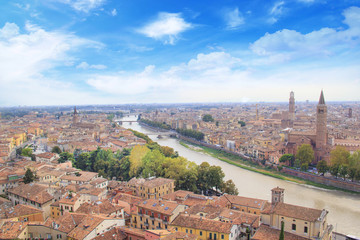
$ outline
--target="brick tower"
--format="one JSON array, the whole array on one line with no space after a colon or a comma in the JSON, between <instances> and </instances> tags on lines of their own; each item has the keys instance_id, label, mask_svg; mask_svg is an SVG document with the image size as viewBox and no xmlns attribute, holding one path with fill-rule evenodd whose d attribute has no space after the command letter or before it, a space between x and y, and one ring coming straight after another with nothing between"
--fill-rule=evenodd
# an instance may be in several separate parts
<instances>
[{"instance_id":1,"label":"brick tower","mask_svg":"<svg viewBox=\"0 0 360 240\"><path fill-rule=\"evenodd\" d=\"M294 122L295 118L295 103L294 92L292 91L290 92L289 105L289 122L288 127L293 127Z\"/></svg>"},{"instance_id":2,"label":"brick tower","mask_svg":"<svg viewBox=\"0 0 360 240\"><path fill-rule=\"evenodd\" d=\"M325 151L327 143L327 107L325 103L323 91L321 91L319 102L317 106L316 127L316 161L322 160L324 151Z\"/></svg>"},{"instance_id":3,"label":"brick tower","mask_svg":"<svg viewBox=\"0 0 360 240\"><path fill-rule=\"evenodd\" d=\"M78 122L78 114L76 109L76 105L74 108L73 119L73 124L79 123Z\"/></svg>"}]
</instances>

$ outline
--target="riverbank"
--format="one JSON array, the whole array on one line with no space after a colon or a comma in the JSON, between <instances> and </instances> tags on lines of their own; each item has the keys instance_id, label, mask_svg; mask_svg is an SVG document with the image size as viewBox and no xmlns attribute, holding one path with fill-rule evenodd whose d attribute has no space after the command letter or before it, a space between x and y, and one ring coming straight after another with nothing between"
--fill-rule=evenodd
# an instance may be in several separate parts
<instances>
[{"instance_id":1,"label":"riverbank","mask_svg":"<svg viewBox=\"0 0 360 240\"><path fill-rule=\"evenodd\" d=\"M247 170L251 171L268 176L287 181L293 182L299 184L303 184L330 190L338 190L346 192L360 194L359 192L357 192L341 188L330 186L323 184L296 177L273 169L267 168L262 167L256 164L242 159L239 156L222 151L203 146L183 140L179 140L179 143L183 146L194 151L201 152L209 155L222 161L241 168Z\"/></svg>"},{"instance_id":2,"label":"riverbank","mask_svg":"<svg viewBox=\"0 0 360 240\"><path fill-rule=\"evenodd\" d=\"M260 166L258 161L253 161L250 159L244 159L245 156L241 155L241 154L224 150L218 147L213 146L178 134L177 136L181 145L193 151L202 152L217 159L227 163L241 168L247 170L282 180L316 187L331 190L337 190L345 192L352 193L360 194L360 186L351 186L347 188L347 186L342 186L343 184L352 185L348 183L344 183L331 179L319 179L320 177L307 174L306 173L297 171L284 167L282 171L275 169L270 166ZM143 127L155 130L154 127L150 126L145 123L141 123ZM157 128L158 132L161 129Z\"/></svg>"}]
</instances>

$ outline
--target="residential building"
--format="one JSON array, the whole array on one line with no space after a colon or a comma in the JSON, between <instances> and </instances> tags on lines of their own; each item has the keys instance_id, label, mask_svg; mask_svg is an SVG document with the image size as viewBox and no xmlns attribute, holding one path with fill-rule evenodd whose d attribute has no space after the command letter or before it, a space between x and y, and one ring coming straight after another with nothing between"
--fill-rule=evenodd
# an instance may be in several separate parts
<instances>
[{"instance_id":1,"label":"residential building","mask_svg":"<svg viewBox=\"0 0 360 240\"><path fill-rule=\"evenodd\" d=\"M51 203L54 201L54 197L50 194L47 191L47 187L37 184L24 184L12 189L8 189L8 194L9 198L14 205L21 204L29 205L38 209L42 210L44 215L44 219L46 219L51 214L50 207Z\"/></svg>"},{"instance_id":2,"label":"residential building","mask_svg":"<svg viewBox=\"0 0 360 240\"><path fill-rule=\"evenodd\" d=\"M132 212L132 226L136 228L145 229L152 229L150 230L159 229L168 229L168 226L175 217L181 212L185 210L186 206L175 202L155 199L147 199L136 204L137 210L138 211Z\"/></svg>"}]
</instances>

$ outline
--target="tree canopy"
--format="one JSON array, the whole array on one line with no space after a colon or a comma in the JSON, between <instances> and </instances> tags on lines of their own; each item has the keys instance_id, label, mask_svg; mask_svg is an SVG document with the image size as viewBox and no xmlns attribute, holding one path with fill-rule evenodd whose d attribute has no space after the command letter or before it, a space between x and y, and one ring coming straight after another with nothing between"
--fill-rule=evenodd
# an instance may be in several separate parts
<instances>
[{"instance_id":1,"label":"tree canopy","mask_svg":"<svg viewBox=\"0 0 360 240\"><path fill-rule=\"evenodd\" d=\"M279 160L279 162L283 163L287 163L290 166L294 166L295 158L293 154L285 154L281 156Z\"/></svg>"},{"instance_id":2,"label":"tree canopy","mask_svg":"<svg viewBox=\"0 0 360 240\"><path fill-rule=\"evenodd\" d=\"M330 152L330 157L331 165L338 165L345 164L349 164L350 152L344 147L340 146L336 146L336 148Z\"/></svg>"},{"instance_id":3,"label":"tree canopy","mask_svg":"<svg viewBox=\"0 0 360 240\"><path fill-rule=\"evenodd\" d=\"M202 120L205 122L214 122L214 117L213 119L212 115L208 114L204 114L206 115L203 115Z\"/></svg>"},{"instance_id":4,"label":"tree canopy","mask_svg":"<svg viewBox=\"0 0 360 240\"><path fill-rule=\"evenodd\" d=\"M24 156L31 157L31 156L33 153L31 149L29 148L23 148L21 152L21 155Z\"/></svg>"},{"instance_id":5,"label":"tree canopy","mask_svg":"<svg viewBox=\"0 0 360 240\"><path fill-rule=\"evenodd\" d=\"M28 168L25 173L23 180L24 183L27 184L33 182L36 178L35 174L31 171L32 170Z\"/></svg>"},{"instance_id":6,"label":"tree canopy","mask_svg":"<svg viewBox=\"0 0 360 240\"><path fill-rule=\"evenodd\" d=\"M317 167L316 167L319 173L323 174L324 175L329 169L327 165L327 162L324 160L322 160L317 163Z\"/></svg>"},{"instance_id":7,"label":"tree canopy","mask_svg":"<svg viewBox=\"0 0 360 240\"><path fill-rule=\"evenodd\" d=\"M53 153L61 154L60 153L62 152L59 146L54 146L51 151Z\"/></svg>"},{"instance_id":8,"label":"tree canopy","mask_svg":"<svg viewBox=\"0 0 360 240\"><path fill-rule=\"evenodd\" d=\"M301 163L301 167L304 163L305 164L309 165L314 159L314 152L312 146L309 144L303 144L297 149L296 159L299 159Z\"/></svg>"},{"instance_id":9,"label":"tree canopy","mask_svg":"<svg viewBox=\"0 0 360 240\"><path fill-rule=\"evenodd\" d=\"M108 178L114 178L127 181L133 177L140 177L147 178L152 176L170 178L175 180L176 189L189 190L187 191L200 192L210 190L219 190L228 193L237 195L238 191L234 183L231 181L224 182L224 174L220 166L212 166L207 162L197 165L180 156L171 147L164 147L153 142L144 146L137 145L130 149L125 149L121 152L113 153L109 150L98 149L89 153L80 153L73 162L75 167L84 170L97 172L102 176Z\"/></svg>"}]
</instances>

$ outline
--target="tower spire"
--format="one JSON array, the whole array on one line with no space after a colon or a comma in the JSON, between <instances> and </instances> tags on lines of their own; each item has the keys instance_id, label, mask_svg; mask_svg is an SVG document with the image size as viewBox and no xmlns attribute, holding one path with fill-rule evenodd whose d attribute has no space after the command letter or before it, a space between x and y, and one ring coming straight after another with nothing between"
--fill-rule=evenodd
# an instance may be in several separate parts
<instances>
[{"instance_id":1,"label":"tower spire","mask_svg":"<svg viewBox=\"0 0 360 240\"><path fill-rule=\"evenodd\" d=\"M325 104L324 96L323 91L324 90L321 90L321 94L319 100L319 104Z\"/></svg>"}]
</instances>

